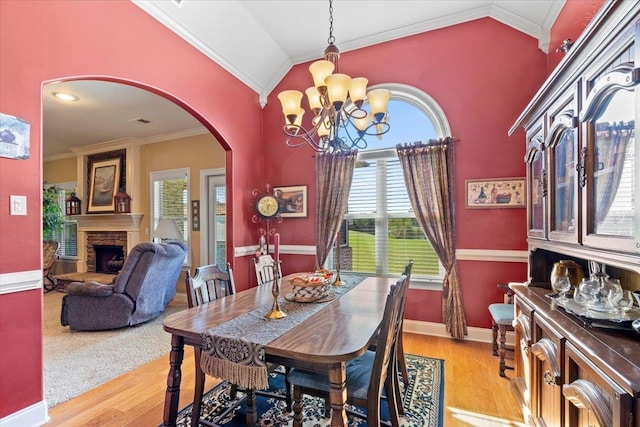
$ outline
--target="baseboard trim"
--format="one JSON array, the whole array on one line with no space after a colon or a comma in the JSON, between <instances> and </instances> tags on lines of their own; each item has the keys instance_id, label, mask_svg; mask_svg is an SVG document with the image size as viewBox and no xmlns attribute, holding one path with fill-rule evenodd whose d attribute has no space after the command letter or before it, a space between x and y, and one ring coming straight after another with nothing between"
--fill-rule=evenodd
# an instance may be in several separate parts
<instances>
[{"instance_id":1,"label":"baseboard trim","mask_svg":"<svg viewBox=\"0 0 640 427\"><path fill-rule=\"evenodd\" d=\"M403 323L403 331L410 333L448 338L451 338L450 334L446 331L446 327L443 323L428 322L405 319ZM477 327L468 327L468 334L465 338L465 340L488 343L492 343L492 329L481 328ZM514 341L514 337L512 332L507 332L507 345L513 345Z\"/></svg>"},{"instance_id":2,"label":"baseboard trim","mask_svg":"<svg viewBox=\"0 0 640 427\"><path fill-rule=\"evenodd\" d=\"M48 408L45 401L41 401L37 403L22 409L1 419L0 420L0 425L3 427L14 427L37 426L41 426L47 423L50 419L48 413Z\"/></svg>"}]
</instances>

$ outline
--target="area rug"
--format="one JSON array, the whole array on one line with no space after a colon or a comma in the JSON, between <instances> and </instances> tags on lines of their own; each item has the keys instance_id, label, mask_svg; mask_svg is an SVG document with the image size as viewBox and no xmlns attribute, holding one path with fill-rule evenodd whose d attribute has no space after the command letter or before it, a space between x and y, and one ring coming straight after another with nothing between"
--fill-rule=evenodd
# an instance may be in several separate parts
<instances>
[{"instance_id":1,"label":"area rug","mask_svg":"<svg viewBox=\"0 0 640 427\"><path fill-rule=\"evenodd\" d=\"M161 356L170 352L171 335L163 330L162 323L165 316L186 308L169 306L161 316L149 322L137 326L107 331L73 331L60 324L60 315L63 293L57 292L49 292L43 295L44 305L44 395L49 408L75 397Z\"/></svg>"},{"instance_id":2,"label":"area rug","mask_svg":"<svg viewBox=\"0 0 640 427\"><path fill-rule=\"evenodd\" d=\"M444 391L444 360L411 355L406 355L410 380L410 384L403 390L405 415L399 420L402 427L441 427ZM278 427L292 425L293 412L287 412L284 400L279 398L257 396L258 425ZM214 419L239 400L244 400L244 393L239 393L234 401L229 398L229 383L223 382L206 393L203 399L203 417L210 421ZM315 427L330 426L330 418L324 418L324 400L305 395L303 400L304 416L304 426ZM245 426L245 405L243 403L218 424L230 427ZM269 379L271 389L284 397L284 380L282 375L275 373ZM178 413L177 427L190 427L192 406L190 405ZM348 426L366 426L366 419L349 414ZM381 418L388 420L388 409L385 402L381 406ZM348 410L364 415L366 410L347 405Z\"/></svg>"}]
</instances>

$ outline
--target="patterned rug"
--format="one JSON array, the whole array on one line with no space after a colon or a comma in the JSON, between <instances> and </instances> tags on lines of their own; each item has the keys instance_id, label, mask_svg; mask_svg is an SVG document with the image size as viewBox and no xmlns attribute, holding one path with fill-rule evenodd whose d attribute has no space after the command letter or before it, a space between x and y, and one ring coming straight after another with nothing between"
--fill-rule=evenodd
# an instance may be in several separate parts
<instances>
[{"instance_id":1,"label":"patterned rug","mask_svg":"<svg viewBox=\"0 0 640 427\"><path fill-rule=\"evenodd\" d=\"M406 355L410 379L410 384L403 390L405 414L400 421L402 427L441 427L444 391L444 360L410 355ZM278 427L291 426L293 413L286 411L284 400L271 397L264 397L259 395L257 399L258 425ZM208 420L212 420L245 396L240 391L234 401L229 400L229 383L221 383L205 394L203 401L203 416ZM304 426L322 427L330 426L330 418L324 418L324 400L310 397L305 395L303 403L304 411ZM245 426L245 408L244 403L232 412L219 424L230 427ZM271 390L277 390L278 394L284 396L284 376L274 372L269 379ZM177 427L189 427L191 420L191 404L178 413ZM366 426L366 419L348 414L348 426ZM385 402L381 404L382 419L388 419L388 409ZM364 410L347 405L347 409L364 415Z\"/></svg>"}]
</instances>

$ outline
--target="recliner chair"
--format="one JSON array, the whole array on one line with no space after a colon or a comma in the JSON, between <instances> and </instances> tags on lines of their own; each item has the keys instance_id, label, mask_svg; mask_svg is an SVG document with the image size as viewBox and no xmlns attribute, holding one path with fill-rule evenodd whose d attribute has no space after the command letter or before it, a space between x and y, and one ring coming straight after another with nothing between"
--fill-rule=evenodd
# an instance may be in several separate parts
<instances>
[{"instance_id":1,"label":"recliner chair","mask_svg":"<svg viewBox=\"0 0 640 427\"><path fill-rule=\"evenodd\" d=\"M133 248L127 257L122 269L112 284L106 285L95 282L73 282L66 287L67 294L63 298L61 316L61 324L73 330L100 330L121 328L149 321L159 316L176 293L176 285L186 254L187 246L181 242L171 242L166 244L148 243L140 243Z\"/></svg>"}]
</instances>

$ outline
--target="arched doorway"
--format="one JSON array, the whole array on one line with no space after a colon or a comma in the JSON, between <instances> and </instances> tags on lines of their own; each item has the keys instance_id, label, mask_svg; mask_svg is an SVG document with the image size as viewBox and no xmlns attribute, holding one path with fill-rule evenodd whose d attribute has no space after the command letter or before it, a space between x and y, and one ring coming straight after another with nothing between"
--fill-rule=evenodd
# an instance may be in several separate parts
<instances>
[{"instance_id":1,"label":"arched doorway","mask_svg":"<svg viewBox=\"0 0 640 427\"><path fill-rule=\"evenodd\" d=\"M149 177L151 171L174 170L178 168L191 169L191 182L185 194L185 217L188 221L184 231L191 246L189 269L200 264L202 257L198 250L200 238L216 231L216 227L207 223L207 215L200 218L198 230L193 227L190 201L196 199L206 203L200 194L208 194L199 188L199 175L202 170L222 172L223 180L226 161L230 148L208 121L181 100L159 89L120 79L81 77L43 83L42 89L42 139L43 179L51 184L74 183L83 204L82 213L87 214L87 169L92 155L125 149L129 155L121 166L127 178L126 190L132 197L132 209L143 216L137 240L152 241L154 228ZM87 260L76 253L63 254L61 264L68 272ZM78 98L69 102L58 100L53 94L67 93ZM56 386L45 380L45 389ZM203 164L204 158L217 160ZM47 363L46 336L44 362ZM76 242L81 247L85 245L76 238ZM78 222L70 218L69 223Z\"/></svg>"}]
</instances>

